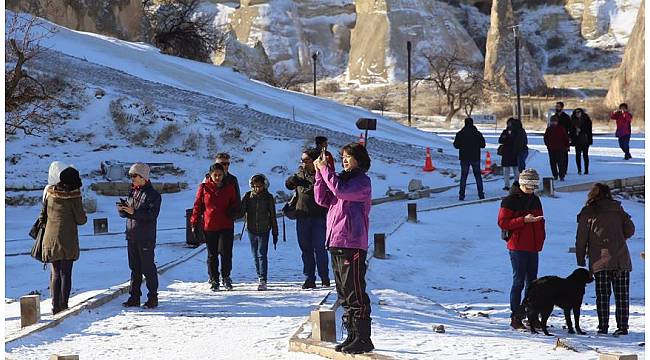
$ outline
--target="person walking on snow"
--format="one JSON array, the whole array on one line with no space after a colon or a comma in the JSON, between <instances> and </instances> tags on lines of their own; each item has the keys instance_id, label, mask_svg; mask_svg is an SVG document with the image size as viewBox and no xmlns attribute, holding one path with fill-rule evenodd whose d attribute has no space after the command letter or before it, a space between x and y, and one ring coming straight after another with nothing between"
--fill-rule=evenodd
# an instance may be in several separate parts
<instances>
[{"instance_id":1,"label":"person walking on snow","mask_svg":"<svg viewBox=\"0 0 650 360\"><path fill-rule=\"evenodd\" d=\"M456 134L453 145L457 149L459 149L459 157L461 168L461 174L459 200L463 201L465 197L466 184L470 165L472 168L473 174L476 182L479 199L485 199L480 165L481 153L481 149L486 147L485 139L482 134L473 124L473 119L469 117L465 119L465 126Z\"/></svg>"},{"instance_id":2,"label":"person walking on snow","mask_svg":"<svg viewBox=\"0 0 650 360\"><path fill-rule=\"evenodd\" d=\"M513 186L508 196L502 200L498 216L498 225L503 231L510 257L513 274L513 281L510 293L511 327L515 329L525 329L522 320L525 316L521 303L521 293L525 286L526 292L532 282L537 278L538 266L538 253L542 250L545 238L545 223L541 201L539 197L534 194L539 187L539 174L533 169L526 169L519 176L519 186Z\"/></svg>"},{"instance_id":3,"label":"person walking on snow","mask_svg":"<svg viewBox=\"0 0 650 360\"><path fill-rule=\"evenodd\" d=\"M554 179L557 180L559 175L560 181L564 181L566 173L566 167L564 163L568 157L564 156L569 152L570 140L564 128L559 125L559 118L555 115L553 115L550 120L550 125L546 130L544 136L544 142L547 147L552 174Z\"/></svg>"},{"instance_id":4,"label":"person walking on snow","mask_svg":"<svg viewBox=\"0 0 650 360\"><path fill-rule=\"evenodd\" d=\"M582 175L581 156L584 158L584 174L589 175L589 158L588 154L589 148L593 143L592 122L588 114L587 115L581 107L574 110L571 119L571 124L570 137L572 145L575 147L576 157L576 165L578 170L578 174Z\"/></svg>"},{"instance_id":5,"label":"person walking on snow","mask_svg":"<svg viewBox=\"0 0 650 360\"><path fill-rule=\"evenodd\" d=\"M610 297L613 288L616 307L616 317L617 329L613 336L628 335L629 303L629 284L632 265L628 248L626 241L635 233L635 227L630 216L624 210L619 202L613 199L609 186L597 182L589 192L586 204L578 215L578 224L576 236L576 257L578 266L586 266L585 256L589 256L589 269L595 276L596 303L598 318L598 334L607 334L608 329L610 306Z\"/></svg>"},{"instance_id":6,"label":"person walking on snow","mask_svg":"<svg viewBox=\"0 0 650 360\"><path fill-rule=\"evenodd\" d=\"M160 211L161 201L161 196L153 187L149 178L150 170L149 166L143 163L134 163L128 173L132 181L132 185L129 195L126 200L126 204L117 204L120 217L126 218L126 233L128 249L128 258L131 275L130 298L121 305L125 307L135 307L140 306L142 276L145 276L148 293L148 299L143 306L147 308L154 308L158 306L158 276L154 258L155 252L157 219Z\"/></svg>"},{"instance_id":7,"label":"person walking on snow","mask_svg":"<svg viewBox=\"0 0 650 360\"><path fill-rule=\"evenodd\" d=\"M631 136L631 125L633 117L631 113L628 110L627 104L623 103L619 105L619 110L615 111L610 115L610 119L616 120L616 132L615 134L618 139L620 148L625 153L624 159L627 160L631 159L632 157L630 153L629 147Z\"/></svg>"},{"instance_id":8,"label":"person walking on snow","mask_svg":"<svg viewBox=\"0 0 650 360\"><path fill-rule=\"evenodd\" d=\"M527 152L527 138L525 133L518 120L510 117L507 121L507 127L503 131L499 138L499 144L501 144L501 154L502 158L501 163L503 168L504 180L504 190L510 190L510 171L512 170L514 177L514 182L516 183L520 173L519 167L521 159L525 156L524 152Z\"/></svg>"},{"instance_id":9,"label":"person walking on snow","mask_svg":"<svg viewBox=\"0 0 650 360\"><path fill-rule=\"evenodd\" d=\"M327 246L331 253L338 298L343 308L343 323L348 331L347 339L335 347L336 351L354 354L370 352L375 348L371 340L371 308L365 281L369 225L369 214L371 206L371 180L366 174L370 167L371 162L365 146L356 143L351 143L342 148L343 173L336 174L323 155L313 163L316 170L315 198L318 204L328 207L327 222Z\"/></svg>"},{"instance_id":10,"label":"person walking on snow","mask_svg":"<svg viewBox=\"0 0 650 360\"><path fill-rule=\"evenodd\" d=\"M268 259L267 258L269 242L269 232L272 232L274 249L278 241L278 226L276 216L275 200L272 194L268 191L269 183L266 177L260 173L251 177L249 183L251 190L246 193L243 198L241 204L241 214L245 219L247 229L251 245L251 249L259 281L258 290L261 291L267 290Z\"/></svg>"},{"instance_id":11,"label":"person walking on snow","mask_svg":"<svg viewBox=\"0 0 650 360\"><path fill-rule=\"evenodd\" d=\"M322 287L329 287L330 283L328 263L328 254L325 246L326 234L326 223L327 209L316 203L314 196L314 188L316 172L314 166L314 162L320 155L318 150L311 148L303 152L301 156L302 163L297 173L289 177L285 183L286 188L295 192L297 197L296 206L296 228L298 241L302 255L303 271L306 279L302 286L303 289L311 289L316 287L316 268L321 279Z\"/></svg>"},{"instance_id":12,"label":"person walking on snow","mask_svg":"<svg viewBox=\"0 0 650 360\"><path fill-rule=\"evenodd\" d=\"M46 224L43 239L43 261L51 264L50 288L52 300L52 315L68 309L68 304L71 288L73 262L79 259L80 250L79 249L78 226L86 223L87 219L84 209L80 190L82 183L78 171L70 166L60 173L60 181L47 189L44 206L41 214L42 222Z\"/></svg>"},{"instance_id":13,"label":"person walking on snow","mask_svg":"<svg viewBox=\"0 0 650 360\"><path fill-rule=\"evenodd\" d=\"M565 106L563 102L560 101L556 103L555 113L553 115L558 117L558 121L559 125L563 128L568 135L570 135L571 123L571 119L569 115L563 111ZM564 155L565 159L561 161L563 166L562 171L566 175L568 172L568 151Z\"/></svg>"},{"instance_id":14,"label":"person walking on snow","mask_svg":"<svg viewBox=\"0 0 650 360\"><path fill-rule=\"evenodd\" d=\"M232 290L232 281L230 277L232 268L232 254L234 235L234 220L240 212L240 203L237 197L234 183L225 183L226 172L221 164L215 163L209 168L209 178L199 186L195 200L190 221L193 233L197 232L197 227L202 225L205 236L205 240L208 251L207 262L209 281L212 291L218 291L220 286L220 274L226 290ZM219 271L219 256L221 256L221 275ZM201 214L203 218L203 225L199 221Z\"/></svg>"}]
</instances>

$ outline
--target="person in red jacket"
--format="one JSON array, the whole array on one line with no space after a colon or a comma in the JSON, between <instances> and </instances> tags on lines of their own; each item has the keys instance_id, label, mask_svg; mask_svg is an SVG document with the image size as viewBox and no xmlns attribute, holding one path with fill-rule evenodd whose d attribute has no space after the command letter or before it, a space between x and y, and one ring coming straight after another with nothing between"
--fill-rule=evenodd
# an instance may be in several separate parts
<instances>
[{"instance_id":1,"label":"person in red jacket","mask_svg":"<svg viewBox=\"0 0 650 360\"><path fill-rule=\"evenodd\" d=\"M544 141L548 151L551 169L554 179L557 180L559 175L560 181L564 181L566 175L567 165L565 163L568 159L568 153L570 144L570 140L564 127L559 124L559 118L557 115L553 115L550 120L550 125L546 130L544 137Z\"/></svg>"},{"instance_id":2,"label":"person in red jacket","mask_svg":"<svg viewBox=\"0 0 650 360\"><path fill-rule=\"evenodd\" d=\"M611 113L610 118L616 121L617 128L615 134L619 141L620 148L624 151L625 155L624 159L627 160L631 159L632 157L629 151L629 146L631 135L631 124L633 116L628 110L627 104L623 103L619 105L619 110Z\"/></svg>"},{"instance_id":3,"label":"person in red jacket","mask_svg":"<svg viewBox=\"0 0 650 360\"><path fill-rule=\"evenodd\" d=\"M192 231L196 232L198 226L202 226L205 236L205 241L208 249L207 264L210 284L213 291L219 291L219 262L218 255L221 255L221 274L224 286L228 290L232 290L232 281L230 277L232 266L232 254L234 235L234 220L239 214L239 202L233 182L224 183L225 169L221 164L215 163L210 167L209 176L204 183L200 184L196 197L191 218ZM202 215L203 224L199 223Z\"/></svg>"},{"instance_id":4,"label":"person in red jacket","mask_svg":"<svg viewBox=\"0 0 650 360\"><path fill-rule=\"evenodd\" d=\"M510 293L511 325L514 329L525 329L522 320L524 316L521 304L521 292L525 285L526 290L537 277L538 265L538 253L542 250L545 238L545 223L541 201L539 197L535 195L535 190L539 188L539 174L533 169L526 169L519 176L519 186L513 186L508 196L502 200L498 218L498 225L505 234L504 238L507 242L513 273L513 282Z\"/></svg>"}]
</instances>

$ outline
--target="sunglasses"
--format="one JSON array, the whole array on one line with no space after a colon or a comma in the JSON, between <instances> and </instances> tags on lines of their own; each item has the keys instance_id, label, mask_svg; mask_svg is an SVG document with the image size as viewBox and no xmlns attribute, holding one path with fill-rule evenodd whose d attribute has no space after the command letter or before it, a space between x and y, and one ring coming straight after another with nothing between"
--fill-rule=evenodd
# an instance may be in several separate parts
<instances>
[{"instance_id":1,"label":"sunglasses","mask_svg":"<svg viewBox=\"0 0 650 360\"><path fill-rule=\"evenodd\" d=\"M136 178L141 176L137 174L131 174L130 177L131 179L135 179Z\"/></svg>"},{"instance_id":2,"label":"sunglasses","mask_svg":"<svg viewBox=\"0 0 650 360\"><path fill-rule=\"evenodd\" d=\"M303 158L302 157L301 162L307 164L311 162L314 162L309 158Z\"/></svg>"},{"instance_id":3,"label":"sunglasses","mask_svg":"<svg viewBox=\"0 0 650 360\"><path fill-rule=\"evenodd\" d=\"M229 166L230 164L230 162L219 162L220 165L225 166Z\"/></svg>"}]
</instances>

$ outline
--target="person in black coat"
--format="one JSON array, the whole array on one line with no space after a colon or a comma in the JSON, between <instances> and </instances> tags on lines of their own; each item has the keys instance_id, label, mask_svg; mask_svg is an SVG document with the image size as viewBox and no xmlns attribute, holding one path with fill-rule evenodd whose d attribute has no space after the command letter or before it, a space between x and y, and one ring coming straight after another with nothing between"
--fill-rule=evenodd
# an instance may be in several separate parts
<instances>
[{"instance_id":1,"label":"person in black coat","mask_svg":"<svg viewBox=\"0 0 650 360\"><path fill-rule=\"evenodd\" d=\"M148 301L143 305L147 308L154 308L158 306L158 276L154 258L154 252L156 241L157 218L159 214L161 203L161 196L153 187L149 179L150 168L144 163L136 163L130 168L129 173L133 184L125 204L118 204L118 210L120 217L127 218L126 232L129 266L131 270L131 278L130 297L122 306L129 307L135 307L140 306L142 276L145 275L148 292Z\"/></svg>"},{"instance_id":2,"label":"person in black coat","mask_svg":"<svg viewBox=\"0 0 650 360\"><path fill-rule=\"evenodd\" d=\"M527 152L527 137L518 120L510 117L507 121L507 126L499 137L499 144L501 144L499 153L502 157L501 164L503 168L504 180L504 190L508 191L510 188L510 171L512 170L514 177L514 182L517 182L520 172L520 162Z\"/></svg>"},{"instance_id":3,"label":"person in black coat","mask_svg":"<svg viewBox=\"0 0 650 360\"><path fill-rule=\"evenodd\" d=\"M576 163L579 175L582 174L581 159L581 155L584 160L584 173L586 176L589 172L589 158L588 154L589 146L593 144L592 122L588 114L581 108L576 108L571 117L571 126L569 134L571 140L571 144L575 147L576 155Z\"/></svg>"},{"instance_id":4,"label":"person in black coat","mask_svg":"<svg viewBox=\"0 0 650 360\"><path fill-rule=\"evenodd\" d=\"M456 134L454 142L454 147L459 149L459 158L461 165L461 178L460 185L459 200L463 201L465 197L466 184L470 165L476 181L479 199L485 199L480 167L481 149L486 147L485 139L482 134L473 124L473 119L469 117L465 119L465 126Z\"/></svg>"}]
</instances>

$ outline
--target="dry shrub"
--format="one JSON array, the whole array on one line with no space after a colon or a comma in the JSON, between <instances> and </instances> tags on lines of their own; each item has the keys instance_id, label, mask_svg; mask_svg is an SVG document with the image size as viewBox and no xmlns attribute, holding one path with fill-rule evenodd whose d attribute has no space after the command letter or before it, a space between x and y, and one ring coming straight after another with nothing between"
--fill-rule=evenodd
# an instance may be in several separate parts
<instances>
[{"instance_id":1,"label":"dry shrub","mask_svg":"<svg viewBox=\"0 0 650 360\"><path fill-rule=\"evenodd\" d=\"M180 130L179 126L175 123L171 123L164 126L158 134L153 145L160 146L166 145L173 136L179 134Z\"/></svg>"}]
</instances>

